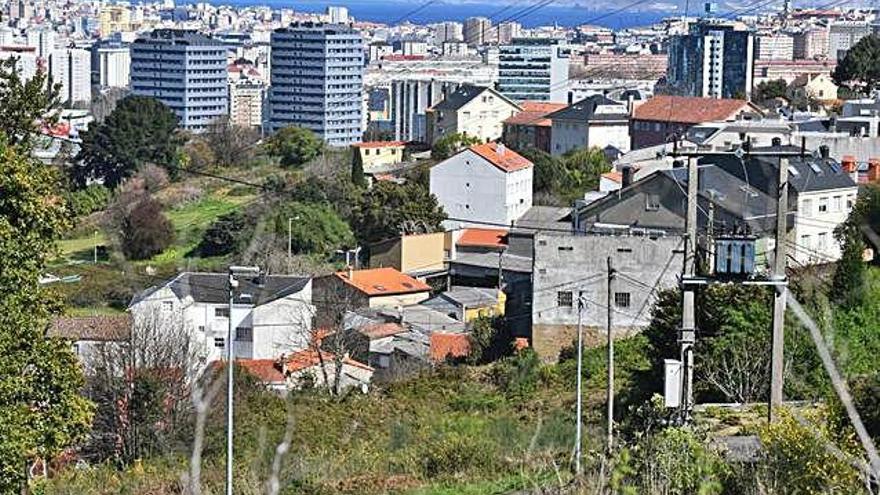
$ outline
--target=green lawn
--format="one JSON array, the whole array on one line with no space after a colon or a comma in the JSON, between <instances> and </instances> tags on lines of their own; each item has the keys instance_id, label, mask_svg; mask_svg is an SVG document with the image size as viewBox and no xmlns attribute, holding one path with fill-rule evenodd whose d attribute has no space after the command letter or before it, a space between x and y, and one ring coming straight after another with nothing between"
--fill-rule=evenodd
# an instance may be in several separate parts
<instances>
[{"instance_id":1,"label":"green lawn","mask_svg":"<svg viewBox=\"0 0 880 495\"><path fill-rule=\"evenodd\" d=\"M256 197L252 195L232 196L222 196L216 195L206 197L198 201L170 210L166 214L174 226L176 233L176 239L174 245L162 253L153 258L151 262L160 263L173 262L184 258L198 245L205 230L211 223L219 217L234 211Z\"/></svg>"}]
</instances>

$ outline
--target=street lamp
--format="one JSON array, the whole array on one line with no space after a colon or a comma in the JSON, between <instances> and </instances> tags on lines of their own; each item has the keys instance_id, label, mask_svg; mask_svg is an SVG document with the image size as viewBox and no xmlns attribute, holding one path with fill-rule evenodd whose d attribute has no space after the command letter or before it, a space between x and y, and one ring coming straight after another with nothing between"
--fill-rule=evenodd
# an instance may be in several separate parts
<instances>
[{"instance_id":1,"label":"street lamp","mask_svg":"<svg viewBox=\"0 0 880 495\"><path fill-rule=\"evenodd\" d=\"M228 329L226 343L227 391L227 448L226 471L226 495L232 495L233 482L232 478L233 468L233 393L234 325L233 318L234 292L240 283L237 277L248 276L254 278L260 275L260 267L252 266L230 266L228 276Z\"/></svg>"}]
</instances>

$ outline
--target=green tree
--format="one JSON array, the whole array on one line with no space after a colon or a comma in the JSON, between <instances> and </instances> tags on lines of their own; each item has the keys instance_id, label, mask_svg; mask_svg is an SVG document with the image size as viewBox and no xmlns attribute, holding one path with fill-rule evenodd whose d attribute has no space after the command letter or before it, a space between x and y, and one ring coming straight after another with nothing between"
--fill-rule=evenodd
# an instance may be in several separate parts
<instances>
[{"instance_id":1,"label":"green tree","mask_svg":"<svg viewBox=\"0 0 880 495\"><path fill-rule=\"evenodd\" d=\"M565 170L565 181L561 193L570 200L583 196L584 192L597 189L601 174L611 171L610 163L602 149L595 147L571 150L562 157Z\"/></svg>"},{"instance_id":2,"label":"green tree","mask_svg":"<svg viewBox=\"0 0 880 495\"><path fill-rule=\"evenodd\" d=\"M320 138L312 130L294 126L290 126L281 129L268 139L267 146L269 153L279 158L282 165L289 167L299 167L312 160L322 152L324 145Z\"/></svg>"},{"instance_id":3,"label":"green tree","mask_svg":"<svg viewBox=\"0 0 880 495\"><path fill-rule=\"evenodd\" d=\"M206 230L197 249L201 256L220 256L237 252L241 249L250 238L254 230L253 225L243 211L234 211L217 218Z\"/></svg>"},{"instance_id":4,"label":"green tree","mask_svg":"<svg viewBox=\"0 0 880 495\"><path fill-rule=\"evenodd\" d=\"M278 236L286 239L290 233L291 247L295 254L320 254L329 257L338 249L352 247L355 243L354 236L348 224L328 205L293 202L281 207L275 217L274 226Z\"/></svg>"},{"instance_id":5,"label":"green tree","mask_svg":"<svg viewBox=\"0 0 880 495\"><path fill-rule=\"evenodd\" d=\"M566 172L561 160L544 151L533 148L529 148L519 153L532 162L534 166L534 175L533 186L534 192L538 192L552 194L556 191L560 191L567 179Z\"/></svg>"},{"instance_id":6,"label":"green tree","mask_svg":"<svg viewBox=\"0 0 880 495\"><path fill-rule=\"evenodd\" d=\"M59 191L60 182L53 169L27 157L16 148L0 140L0 218L0 351L0 493L17 493L27 478L26 463L37 458L50 459L84 438L91 422L92 404L79 394L84 382L79 364L68 343L44 335L50 316L59 310L58 301L37 282L53 254L55 241L69 225L68 212Z\"/></svg>"},{"instance_id":7,"label":"green tree","mask_svg":"<svg viewBox=\"0 0 880 495\"><path fill-rule=\"evenodd\" d=\"M391 182L379 182L366 192L354 212L353 226L359 242L370 243L398 236L404 233L418 233L433 232L441 229L441 222L446 219L446 215L436 198L420 185L409 183L401 185Z\"/></svg>"},{"instance_id":8,"label":"green tree","mask_svg":"<svg viewBox=\"0 0 880 495\"><path fill-rule=\"evenodd\" d=\"M788 85L786 81L782 79L777 80L763 81L757 85L753 93L753 100L759 103L763 103L776 98L783 98L787 99L787 93Z\"/></svg>"},{"instance_id":9,"label":"green tree","mask_svg":"<svg viewBox=\"0 0 880 495\"><path fill-rule=\"evenodd\" d=\"M433 145L431 154L433 159L444 160L455 154L461 150L481 142L479 138L462 133L452 133L439 138Z\"/></svg>"},{"instance_id":10,"label":"green tree","mask_svg":"<svg viewBox=\"0 0 880 495\"><path fill-rule=\"evenodd\" d=\"M833 80L838 86L842 86L861 94L869 95L880 86L880 37L873 35L864 37L847 51L843 59L837 65L832 75Z\"/></svg>"},{"instance_id":11,"label":"green tree","mask_svg":"<svg viewBox=\"0 0 880 495\"><path fill-rule=\"evenodd\" d=\"M364 170L362 161L360 153L354 152L353 155L352 162L351 177L352 183L359 187L367 187L367 182L366 178L364 174Z\"/></svg>"},{"instance_id":12,"label":"green tree","mask_svg":"<svg viewBox=\"0 0 880 495\"><path fill-rule=\"evenodd\" d=\"M837 302L849 307L856 307L864 302L866 266L862 258L866 246L862 237L862 233L859 228L851 223L844 223L835 230L834 234L841 247L841 257L836 264L832 284L834 296Z\"/></svg>"},{"instance_id":13,"label":"green tree","mask_svg":"<svg viewBox=\"0 0 880 495\"><path fill-rule=\"evenodd\" d=\"M140 96L129 96L119 102L113 112L100 124L92 127L82 135L82 147L78 156L79 164L73 169L71 180L79 187L84 187L89 179L102 178L107 186L112 188L135 173L139 168L149 163L167 168L172 176L177 172L176 165L179 147L183 144L181 136L176 132L178 120L174 112L155 98Z\"/></svg>"},{"instance_id":14,"label":"green tree","mask_svg":"<svg viewBox=\"0 0 880 495\"><path fill-rule=\"evenodd\" d=\"M60 84L49 84L47 71L38 71L31 79L24 79L17 67L18 59L14 57L0 61L0 129L6 137L7 144L29 146L33 139L38 133L42 125L50 125L57 122L57 114L52 111L60 106L58 95Z\"/></svg>"}]
</instances>

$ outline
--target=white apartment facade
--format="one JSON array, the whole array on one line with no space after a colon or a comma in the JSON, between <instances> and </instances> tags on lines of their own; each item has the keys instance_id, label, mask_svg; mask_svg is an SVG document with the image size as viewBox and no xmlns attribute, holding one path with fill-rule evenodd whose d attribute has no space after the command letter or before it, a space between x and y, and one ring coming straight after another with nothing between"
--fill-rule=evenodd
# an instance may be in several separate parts
<instances>
[{"instance_id":1,"label":"white apartment facade","mask_svg":"<svg viewBox=\"0 0 880 495\"><path fill-rule=\"evenodd\" d=\"M804 265L837 261L841 255L841 249L834 236L834 230L846 220L855 203L858 192L858 187L854 184L850 187L803 192L798 195L798 211L795 217L794 235L796 244L793 248L792 254L798 263Z\"/></svg>"},{"instance_id":2,"label":"white apartment facade","mask_svg":"<svg viewBox=\"0 0 880 495\"><path fill-rule=\"evenodd\" d=\"M130 86L131 82L131 53L129 47L99 47L96 51L96 55L97 59L95 68L98 74L98 83L101 88L107 88L111 87L120 88L125 88Z\"/></svg>"},{"instance_id":3,"label":"white apartment facade","mask_svg":"<svg viewBox=\"0 0 880 495\"><path fill-rule=\"evenodd\" d=\"M460 152L430 169L430 191L437 199L450 219L447 223L449 228L465 226L509 225L520 218L532 205L533 177L533 164L522 156L498 143L488 143L473 146Z\"/></svg>"},{"instance_id":4,"label":"white apartment facade","mask_svg":"<svg viewBox=\"0 0 880 495\"><path fill-rule=\"evenodd\" d=\"M463 85L447 95L444 100L427 110L427 134L431 143L450 133L462 133L486 141L499 139L503 133L503 121L519 112L521 108L514 102L492 88Z\"/></svg>"},{"instance_id":5,"label":"white apartment facade","mask_svg":"<svg viewBox=\"0 0 880 495\"><path fill-rule=\"evenodd\" d=\"M195 344L201 360L207 363L225 358L228 331L231 320L234 331L234 356L238 359L274 359L282 354L308 348L311 338L313 314L311 278L285 276L266 276L262 286L253 281L240 281L231 313L228 300L227 273L200 273L184 272L160 286L149 289L138 295L128 309L135 320L162 315L182 319L184 330L192 333L190 341Z\"/></svg>"},{"instance_id":6,"label":"white apartment facade","mask_svg":"<svg viewBox=\"0 0 880 495\"><path fill-rule=\"evenodd\" d=\"M86 106L91 100L91 54L87 50L71 48L53 50L49 55L49 74L53 82L60 85L59 97L62 104L70 106Z\"/></svg>"},{"instance_id":7,"label":"white apartment facade","mask_svg":"<svg viewBox=\"0 0 880 495\"><path fill-rule=\"evenodd\" d=\"M229 120L231 124L242 127L261 128L263 121L263 117L266 89L264 84L260 80L241 79L230 83L229 88L230 116Z\"/></svg>"}]
</instances>

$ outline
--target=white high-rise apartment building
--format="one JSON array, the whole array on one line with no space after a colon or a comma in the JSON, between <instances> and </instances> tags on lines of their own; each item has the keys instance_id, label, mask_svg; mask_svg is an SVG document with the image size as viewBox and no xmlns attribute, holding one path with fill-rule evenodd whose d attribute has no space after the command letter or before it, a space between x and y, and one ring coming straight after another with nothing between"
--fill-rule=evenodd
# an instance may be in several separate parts
<instances>
[{"instance_id":1,"label":"white high-rise apartment building","mask_svg":"<svg viewBox=\"0 0 880 495\"><path fill-rule=\"evenodd\" d=\"M98 76L97 81L101 88L114 87L124 88L129 86L131 82L131 53L129 47L101 47L96 49L96 66L94 69Z\"/></svg>"},{"instance_id":2,"label":"white high-rise apartment building","mask_svg":"<svg viewBox=\"0 0 880 495\"><path fill-rule=\"evenodd\" d=\"M445 42L458 41L463 41L463 25L458 22L445 22L438 24L435 31L437 44L441 45Z\"/></svg>"},{"instance_id":3,"label":"white high-rise apartment building","mask_svg":"<svg viewBox=\"0 0 880 495\"><path fill-rule=\"evenodd\" d=\"M331 146L347 146L361 141L362 134L364 47L362 33L348 25L306 22L275 30L272 35L271 51L270 128L275 131L287 126L300 126L313 131Z\"/></svg>"},{"instance_id":4,"label":"white high-rise apartment building","mask_svg":"<svg viewBox=\"0 0 880 495\"><path fill-rule=\"evenodd\" d=\"M756 37L756 58L759 60L793 60L794 56L794 38L790 34L784 33L775 33L773 34L763 35Z\"/></svg>"},{"instance_id":5,"label":"white high-rise apartment building","mask_svg":"<svg viewBox=\"0 0 880 495\"><path fill-rule=\"evenodd\" d=\"M69 48L53 50L49 56L49 74L53 83L60 85L59 96L61 103L70 106L80 106L87 105L91 100L91 56L89 51L82 49Z\"/></svg>"},{"instance_id":6,"label":"white high-rise apartment building","mask_svg":"<svg viewBox=\"0 0 880 495\"><path fill-rule=\"evenodd\" d=\"M569 73L570 54L571 48L562 40L539 38L516 38L511 44L499 46L499 71L498 90L508 98L518 101L531 100L560 102L567 103L567 84Z\"/></svg>"},{"instance_id":7,"label":"white high-rise apartment building","mask_svg":"<svg viewBox=\"0 0 880 495\"><path fill-rule=\"evenodd\" d=\"M471 17L466 19L463 28L464 41L469 45L473 47L493 42L496 40L492 39L492 23L490 19L483 17Z\"/></svg>"},{"instance_id":8,"label":"white high-rise apartment building","mask_svg":"<svg viewBox=\"0 0 880 495\"><path fill-rule=\"evenodd\" d=\"M56 33L52 30L48 28L40 28L26 31L26 40L27 46L30 46L36 49L36 55L45 59L47 59L55 47L56 39Z\"/></svg>"},{"instance_id":9,"label":"white high-rise apartment building","mask_svg":"<svg viewBox=\"0 0 880 495\"><path fill-rule=\"evenodd\" d=\"M346 24L350 22L349 12L347 7L337 6L328 6L326 9L326 14L328 18L330 23L337 24Z\"/></svg>"}]
</instances>

